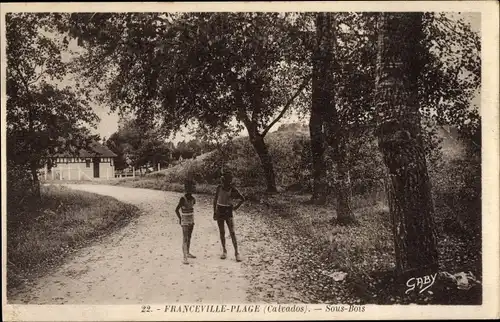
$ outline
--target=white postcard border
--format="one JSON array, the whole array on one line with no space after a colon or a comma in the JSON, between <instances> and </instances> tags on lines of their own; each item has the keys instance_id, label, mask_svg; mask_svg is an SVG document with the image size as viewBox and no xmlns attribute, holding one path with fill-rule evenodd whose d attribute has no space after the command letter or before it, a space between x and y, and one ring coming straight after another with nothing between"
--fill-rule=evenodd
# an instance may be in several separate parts
<instances>
[{"instance_id":1,"label":"white postcard border","mask_svg":"<svg viewBox=\"0 0 500 322\"><path fill-rule=\"evenodd\" d=\"M499 318L499 310L499 195L499 80L498 75L499 63L499 4L495 1L383 1L307 2L257 2L148 3L33 3L1 4L1 72L2 76L1 115L1 152L2 174L1 178L2 198L2 254L6 253L6 147L5 108L6 104L5 81L5 12L63 12L67 11L82 12L99 11L104 12L145 11L418 11L481 12L482 54L482 80L481 99L483 159L482 169L483 243L483 302L481 306L365 305L365 311L360 313L334 313L325 312L325 305L307 305L308 314L288 313L166 313L160 309L171 303L138 303L134 305L10 305L6 303L6 283L2 282L2 304L4 319L14 321L50 321L73 320L86 321L107 320L111 321L126 320L261 320L272 320L391 319L440 319ZM2 281L6 281L6 256L2 256ZM149 305L155 310L151 313L141 313L141 305ZM260 304L261 311L271 304ZM322 307L321 311L314 310ZM211 304L203 304L207 307Z\"/></svg>"}]
</instances>

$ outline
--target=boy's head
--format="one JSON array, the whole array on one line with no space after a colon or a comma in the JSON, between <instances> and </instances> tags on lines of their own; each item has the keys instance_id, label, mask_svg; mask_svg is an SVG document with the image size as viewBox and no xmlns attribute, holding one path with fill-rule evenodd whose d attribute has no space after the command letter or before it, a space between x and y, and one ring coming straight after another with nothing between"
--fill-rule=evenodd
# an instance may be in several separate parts
<instances>
[{"instance_id":1,"label":"boy's head","mask_svg":"<svg viewBox=\"0 0 500 322\"><path fill-rule=\"evenodd\" d=\"M222 175L221 180L223 184L231 184L232 182L233 177L231 172L227 171L225 171Z\"/></svg>"},{"instance_id":2,"label":"boy's head","mask_svg":"<svg viewBox=\"0 0 500 322\"><path fill-rule=\"evenodd\" d=\"M195 184L194 180L190 179L186 179L184 183L185 192L191 194L189 193L193 193L195 189Z\"/></svg>"}]
</instances>

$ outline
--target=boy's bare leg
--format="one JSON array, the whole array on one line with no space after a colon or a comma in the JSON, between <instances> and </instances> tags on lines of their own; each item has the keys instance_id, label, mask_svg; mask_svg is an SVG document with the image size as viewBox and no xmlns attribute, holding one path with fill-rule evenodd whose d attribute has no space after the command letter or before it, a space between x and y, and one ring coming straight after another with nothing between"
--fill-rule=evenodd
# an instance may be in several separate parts
<instances>
[{"instance_id":1,"label":"boy's bare leg","mask_svg":"<svg viewBox=\"0 0 500 322\"><path fill-rule=\"evenodd\" d=\"M190 253L190 246L191 242L192 234L194 227L194 225L190 225L188 229L188 235L187 252L187 257L190 258L196 258L195 256Z\"/></svg>"},{"instance_id":2,"label":"boy's bare leg","mask_svg":"<svg viewBox=\"0 0 500 322\"><path fill-rule=\"evenodd\" d=\"M223 250L223 254L221 255L221 259L225 259L227 255L226 245L225 240L225 233L224 220L222 219L223 220L218 220L217 223L219 228L220 238Z\"/></svg>"},{"instance_id":3,"label":"boy's bare leg","mask_svg":"<svg viewBox=\"0 0 500 322\"><path fill-rule=\"evenodd\" d=\"M238 250L237 241L235 233L234 226L233 218L229 218L228 220L227 218L227 223L230 234L234 248L235 252L235 256L237 261L241 261Z\"/></svg>"},{"instance_id":4,"label":"boy's bare leg","mask_svg":"<svg viewBox=\"0 0 500 322\"><path fill-rule=\"evenodd\" d=\"M186 226L182 226L183 234L183 252L184 258L183 262L184 264L188 264L187 253L188 255L188 247L189 239L188 241L189 236L188 227Z\"/></svg>"}]
</instances>

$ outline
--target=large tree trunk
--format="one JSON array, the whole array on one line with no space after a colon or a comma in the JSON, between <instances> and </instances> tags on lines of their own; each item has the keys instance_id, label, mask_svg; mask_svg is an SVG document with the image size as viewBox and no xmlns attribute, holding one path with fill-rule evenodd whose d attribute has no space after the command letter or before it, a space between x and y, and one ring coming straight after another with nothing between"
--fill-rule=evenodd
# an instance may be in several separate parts
<instances>
[{"instance_id":1,"label":"large tree trunk","mask_svg":"<svg viewBox=\"0 0 500 322\"><path fill-rule=\"evenodd\" d=\"M322 204L326 201L325 180L325 169L324 158L325 146L323 132L323 115L322 106L323 104L321 96L322 92L318 87L319 77L319 66L320 61L314 58L313 63L312 92L312 103L309 123L310 139L310 145L312 161L312 176L313 180L312 189L312 196L311 201L314 203Z\"/></svg>"},{"instance_id":2,"label":"large tree trunk","mask_svg":"<svg viewBox=\"0 0 500 322\"><path fill-rule=\"evenodd\" d=\"M251 143L258 155L263 168L266 182L267 192L273 193L277 192L274 168L273 165L272 158L268 150L268 148L264 141L264 139L261 135L252 133L249 130L250 135L249 136Z\"/></svg>"},{"instance_id":3,"label":"large tree trunk","mask_svg":"<svg viewBox=\"0 0 500 322\"><path fill-rule=\"evenodd\" d=\"M349 178L349 168L347 162L347 148L345 140L341 140L335 139L333 141L335 152L334 156L337 169L337 177L335 183L335 187L337 203L337 224L349 224L357 222L351 207L351 199L352 195L351 186ZM345 137L341 138L345 139Z\"/></svg>"},{"instance_id":4,"label":"large tree trunk","mask_svg":"<svg viewBox=\"0 0 500 322\"><path fill-rule=\"evenodd\" d=\"M422 49L419 45L422 34L422 14L412 13L384 13L379 15L378 29L379 33L378 42L376 103L378 119L378 136L379 144L389 176L389 204L393 227L396 258L396 268L398 272L415 274L437 269L438 258L433 220L434 209L421 134L417 82L420 73L421 65L418 58Z\"/></svg>"},{"instance_id":5,"label":"large tree trunk","mask_svg":"<svg viewBox=\"0 0 500 322\"><path fill-rule=\"evenodd\" d=\"M336 67L335 54L336 46L335 17L333 13L318 13L316 19L317 43L314 55L315 59L314 63L318 65L317 74L318 72L317 93L318 97L315 101L321 106L317 108L322 110L321 117L324 123L324 135L326 143L333 149L334 155L334 159L338 175L334 183L337 202L337 222L341 224L346 224L355 222L355 218L351 206L351 192L350 183L348 179L347 146L345 128L342 127L336 107L335 94L335 76L338 71Z\"/></svg>"}]
</instances>

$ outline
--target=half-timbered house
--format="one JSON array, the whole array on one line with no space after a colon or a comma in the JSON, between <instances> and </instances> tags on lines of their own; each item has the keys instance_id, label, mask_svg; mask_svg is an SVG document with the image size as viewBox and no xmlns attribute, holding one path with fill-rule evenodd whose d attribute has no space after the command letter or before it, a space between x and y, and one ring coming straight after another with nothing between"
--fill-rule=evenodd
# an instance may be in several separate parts
<instances>
[{"instance_id":1,"label":"half-timbered house","mask_svg":"<svg viewBox=\"0 0 500 322\"><path fill-rule=\"evenodd\" d=\"M95 141L90 144L88 149L81 149L77 155L66 153L59 153L55 155L48 160L45 175L45 179L64 180L80 180L107 179L114 178L115 175L114 160L117 155L104 145Z\"/></svg>"}]
</instances>

